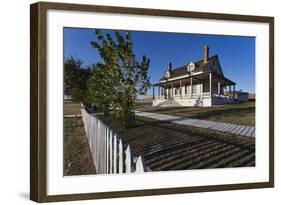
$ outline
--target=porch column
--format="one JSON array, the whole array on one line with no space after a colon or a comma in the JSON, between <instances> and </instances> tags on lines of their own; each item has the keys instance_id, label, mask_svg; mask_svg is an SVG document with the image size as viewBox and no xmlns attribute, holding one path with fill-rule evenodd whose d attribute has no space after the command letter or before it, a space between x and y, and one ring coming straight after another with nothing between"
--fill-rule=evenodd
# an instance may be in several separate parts
<instances>
[{"instance_id":1,"label":"porch column","mask_svg":"<svg viewBox=\"0 0 281 205\"><path fill-rule=\"evenodd\" d=\"M235 83L233 86L233 98L235 98Z\"/></svg>"},{"instance_id":2,"label":"porch column","mask_svg":"<svg viewBox=\"0 0 281 205\"><path fill-rule=\"evenodd\" d=\"M212 73L210 73L209 76L209 87L210 97L212 97Z\"/></svg>"},{"instance_id":3,"label":"porch column","mask_svg":"<svg viewBox=\"0 0 281 205\"><path fill-rule=\"evenodd\" d=\"M201 82L201 86L200 95L202 99L203 97L203 92L204 80L202 78Z\"/></svg>"},{"instance_id":4,"label":"porch column","mask_svg":"<svg viewBox=\"0 0 281 205\"><path fill-rule=\"evenodd\" d=\"M221 93L220 81L218 83L218 92L219 98Z\"/></svg>"},{"instance_id":5,"label":"porch column","mask_svg":"<svg viewBox=\"0 0 281 205\"><path fill-rule=\"evenodd\" d=\"M174 92L173 81L172 83L172 98L173 100Z\"/></svg>"},{"instance_id":6,"label":"porch column","mask_svg":"<svg viewBox=\"0 0 281 205\"><path fill-rule=\"evenodd\" d=\"M160 90L160 86L158 86L158 97L159 99L161 95Z\"/></svg>"},{"instance_id":7,"label":"porch column","mask_svg":"<svg viewBox=\"0 0 281 205\"><path fill-rule=\"evenodd\" d=\"M229 85L229 97L233 96L232 95L232 92L231 85Z\"/></svg>"},{"instance_id":8,"label":"porch column","mask_svg":"<svg viewBox=\"0 0 281 205\"><path fill-rule=\"evenodd\" d=\"M155 99L155 95L154 86L153 87L153 101Z\"/></svg>"},{"instance_id":9,"label":"porch column","mask_svg":"<svg viewBox=\"0 0 281 205\"><path fill-rule=\"evenodd\" d=\"M182 81L180 79L180 96L182 99Z\"/></svg>"},{"instance_id":10,"label":"porch column","mask_svg":"<svg viewBox=\"0 0 281 205\"><path fill-rule=\"evenodd\" d=\"M190 79L190 98L192 98L192 85L193 87L192 76Z\"/></svg>"}]
</instances>

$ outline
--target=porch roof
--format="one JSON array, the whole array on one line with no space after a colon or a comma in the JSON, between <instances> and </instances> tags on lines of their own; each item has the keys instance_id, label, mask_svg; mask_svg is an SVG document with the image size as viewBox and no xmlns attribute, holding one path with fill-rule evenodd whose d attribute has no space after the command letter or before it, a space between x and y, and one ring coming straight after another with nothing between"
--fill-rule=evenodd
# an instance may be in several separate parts
<instances>
[{"instance_id":1,"label":"porch roof","mask_svg":"<svg viewBox=\"0 0 281 205\"><path fill-rule=\"evenodd\" d=\"M169 84L173 82L174 83L179 83L181 79L182 81L186 80L190 80L188 79L192 78L196 80L200 80L203 79L207 77L209 73L213 73L211 74L216 78L214 79L219 79L225 85L236 85L236 83L225 77L220 75L215 72L209 71L211 72L205 72L201 74L196 75L192 75L182 78L167 80L164 82L159 82L152 85L155 86L163 86Z\"/></svg>"}]
</instances>

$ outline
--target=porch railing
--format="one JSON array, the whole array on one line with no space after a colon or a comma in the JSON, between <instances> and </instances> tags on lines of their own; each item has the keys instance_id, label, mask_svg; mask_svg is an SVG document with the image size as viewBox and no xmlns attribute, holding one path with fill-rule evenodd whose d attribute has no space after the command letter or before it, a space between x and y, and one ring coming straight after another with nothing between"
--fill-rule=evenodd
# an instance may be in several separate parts
<instances>
[{"instance_id":1,"label":"porch railing","mask_svg":"<svg viewBox=\"0 0 281 205\"><path fill-rule=\"evenodd\" d=\"M208 92L203 92L200 96L200 94L198 95L197 93L193 93L192 96L190 93L182 94L183 95L179 94L176 94L172 96L163 96L165 95L158 96L154 96L154 100L158 100L173 99L188 99L203 98L208 98L210 97L210 93Z\"/></svg>"}]
</instances>

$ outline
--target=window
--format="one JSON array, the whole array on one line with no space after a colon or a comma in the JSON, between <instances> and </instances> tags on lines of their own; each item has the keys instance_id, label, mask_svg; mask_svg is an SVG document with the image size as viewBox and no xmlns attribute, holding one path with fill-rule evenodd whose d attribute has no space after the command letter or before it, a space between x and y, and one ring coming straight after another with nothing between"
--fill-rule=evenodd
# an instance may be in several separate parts
<instances>
[{"instance_id":1,"label":"window","mask_svg":"<svg viewBox=\"0 0 281 205\"><path fill-rule=\"evenodd\" d=\"M187 85L185 85L185 94L191 93L190 92L190 87Z\"/></svg>"},{"instance_id":2,"label":"window","mask_svg":"<svg viewBox=\"0 0 281 205\"><path fill-rule=\"evenodd\" d=\"M169 78L170 76L170 72L168 70L165 74L165 78Z\"/></svg>"},{"instance_id":3,"label":"window","mask_svg":"<svg viewBox=\"0 0 281 205\"><path fill-rule=\"evenodd\" d=\"M193 85L192 88L192 93L196 93L196 89L197 85Z\"/></svg>"},{"instance_id":4,"label":"window","mask_svg":"<svg viewBox=\"0 0 281 205\"><path fill-rule=\"evenodd\" d=\"M187 70L188 72L192 72L195 68L195 64L192 62L188 65Z\"/></svg>"}]
</instances>

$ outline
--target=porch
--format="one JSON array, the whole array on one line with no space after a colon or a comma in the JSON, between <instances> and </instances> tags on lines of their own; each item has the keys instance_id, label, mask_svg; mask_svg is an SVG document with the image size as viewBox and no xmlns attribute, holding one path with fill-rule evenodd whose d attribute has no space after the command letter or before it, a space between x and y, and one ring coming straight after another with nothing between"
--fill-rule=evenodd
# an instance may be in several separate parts
<instances>
[{"instance_id":1,"label":"porch","mask_svg":"<svg viewBox=\"0 0 281 205\"><path fill-rule=\"evenodd\" d=\"M220 104L233 103L235 100L235 83L224 77L218 75L214 73L207 73L199 75L192 75L187 77L174 80L167 80L153 85L153 105L156 106L164 102L169 100L173 100L184 106L194 106L199 105L206 106L210 106L214 104Z\"/></svg>"}]
</instances>

